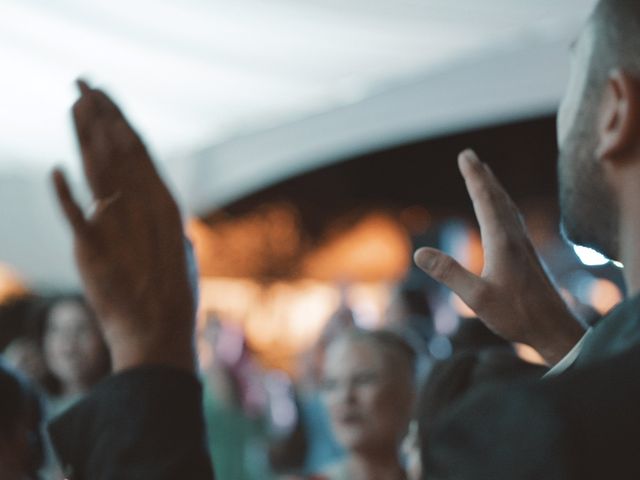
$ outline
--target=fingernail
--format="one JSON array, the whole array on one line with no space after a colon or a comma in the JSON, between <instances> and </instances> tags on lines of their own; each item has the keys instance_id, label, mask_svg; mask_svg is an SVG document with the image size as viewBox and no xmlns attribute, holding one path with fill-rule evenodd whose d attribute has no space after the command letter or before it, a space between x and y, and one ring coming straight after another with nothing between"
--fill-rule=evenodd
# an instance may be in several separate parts
<instances>
[{"instance_id":1,"label":"fingernail","mask_svg":"<svg viewBox=\"0 0 640 480\"><path fill-rule=\"evenodd\" d=\"M476 165L480 164L480 161L477 155L474 150L470 149L466 149L459 155L471 164Z\"/></svg>"},{"instance_id":2,"label":"fingernail","mask_svg":"<svg viewBox=\"0 0 640 480\"><path fill-rule=\"evenodd\" d=\"M435 264L436 260L435 256L428 250L424 249L420 249L415 252L414 256L414 260L417 265L421 268L428 271L432 270Z\"/></svg>"}]
</instances>

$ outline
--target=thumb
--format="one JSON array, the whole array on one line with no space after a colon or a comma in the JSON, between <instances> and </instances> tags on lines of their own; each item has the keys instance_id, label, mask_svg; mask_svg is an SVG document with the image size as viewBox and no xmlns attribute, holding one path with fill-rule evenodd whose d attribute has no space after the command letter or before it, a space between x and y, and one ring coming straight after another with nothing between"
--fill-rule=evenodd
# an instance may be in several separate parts
<instances>
[{"instance_id":1,"label":"thumb","mask_svg":"<svg viewBox=\"0 0 640 480\"><path fill-rule=\"evenodd\" d=\"M443 284L449 288L455 293L470 307L475 310L478 299L478 292L481 292L485 282L479 277L466 269L458 263L455 259L436 249L424 247L416 251L414 255L414 260L418 267L437 281Z\"/></svg>"}]
</instances>

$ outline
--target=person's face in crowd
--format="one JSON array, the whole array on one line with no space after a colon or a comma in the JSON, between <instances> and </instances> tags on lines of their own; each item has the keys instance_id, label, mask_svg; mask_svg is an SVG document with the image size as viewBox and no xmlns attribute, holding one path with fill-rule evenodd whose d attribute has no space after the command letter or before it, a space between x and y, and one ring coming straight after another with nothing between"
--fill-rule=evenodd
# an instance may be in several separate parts
<instances>
[{"instance_id":1,"label":"person's face in crowd","mask_svg":"<svg viewBox=\"0 0 640 480\"><path fill-rule=\"evenodd\" d=\"M604 173L602 163L597 153L599 139L597 129L603 88L594 76L593 62L598 61L594 53L596 42L596 30L592 20L586 24L571 50L571 70L569 83L558 113L557 121L559 154L558 169L560 203L563 231L567 239L575 243L593 248L616 260L618 254L617 239L617 212L613 195Z\"/></svg>"},{"instance_id":2,"label":"person's face in crowd","mask_svg":"<svg viewBox=\"0 0 640 480\"><path fill-rule=\"evenodd\" d=\"M379 345L374 342L361 339L338 339L329 346L323 369L323 397L328 409L334 433L338 442L348 451L387 451L396 448L407 428L412 401L411 390L411 381L408 376L402 372L394 372L394 363Z\"/></svg>"},{"instance_id":3,"label":"person's face in crowd","mask_svg":"<svg viewBox=\"0 0 640 480\"><path fill-rule=\"evenodd\" d=\"M100 333L92 316L82 304L74 301L64 301L55 305L50 311L44 338L44 346L45 358L51 371L63 384L74 385L90 386L104 356L104 346Z\"/></svg>"}]
</instances>

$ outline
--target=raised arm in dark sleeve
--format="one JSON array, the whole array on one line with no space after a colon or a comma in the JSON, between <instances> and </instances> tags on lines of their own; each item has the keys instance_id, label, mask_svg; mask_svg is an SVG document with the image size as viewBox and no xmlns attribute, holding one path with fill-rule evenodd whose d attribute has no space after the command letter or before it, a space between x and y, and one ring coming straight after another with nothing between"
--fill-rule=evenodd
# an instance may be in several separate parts
<instances>
[{"instance_id":1,"label":"raised arm in dark sleeve","mask_svg":"<svg viewBox=\"0 0 640 480\"><path fill-rule=\"evenodd\" d=\"M67 476L73 480L177 480L212 480L214 476L207 451L202 409L202 388L196 377L189 373L168 367L140 367L112 376L97 386L89 396L53 421L50 427L50 435Z\"/></svg>"},{"instance_id":2,"label":"raised arm in dark sleeve","mask_svg":"<svg viewBox=\"0 0 640 480\"><path fill-rule=\"evenodd\" d=\"M73 115L83 163L83 170L94 200L92 212L85 212L75 199L62 171L56 171L53 178L58 200L72 233L75 258L85 293L95 311L111 355L114 374L97 388L84 400L53 423L51 433L62 463L70 468L71 477L77 480L111 480L212 479L213 475L205 444L200 385L196 378L195 325L197 276L189 274L195 271L195 261L185 243L181 214L177 204L156 168L144 144L115 103L102 91L79 81L80 96L73 106Z\"/></svg>"}]
</instances>

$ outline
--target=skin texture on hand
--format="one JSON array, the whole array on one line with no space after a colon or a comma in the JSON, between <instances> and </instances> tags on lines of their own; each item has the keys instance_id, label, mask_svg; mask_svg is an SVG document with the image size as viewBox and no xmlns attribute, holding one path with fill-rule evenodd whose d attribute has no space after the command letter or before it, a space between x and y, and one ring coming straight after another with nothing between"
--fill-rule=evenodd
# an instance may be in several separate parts
<instances>
[{"instance_id":1,"label":"skin texture on hand","mask_svg":"<svg viewBox=\"0 0 640 480\"><path fill-rule=\"evenodd\" d=\"M59 202L73 233L75 257L87 297L95 310L111 352L114 371L150 364L168 365L193 371L195 367L193 341L195 301L189 279L181 217L176 203L158 174L142 142L114 103L101 91L79 82L81 96L73 106L73 114L85 175L95 200L95 207L90 215L86 216L74 199L63 173L57 169L52 175Z\"/></svg>"},{"instance_id":2,"label":"skin texture on hand","mask_svg":"<svg viewBox=\"0 0 640 480\"><path fill-rule=\"evenodd\" d=\"M529 238L517 208L488 167L479 160L473 151L467 150L459 155L459 167L469 192L480 227L484 254L484 267L481 276L473 274L460 265L457 261L436 249L426 248L419 249L414 256L417 265L436 280L442 283L458 294L491 330L510 341L528 344L537 350L549 364L555 364L571 349L584 333L584 329L571 313L557 291L540 261Z\"/></svg>"}]
</instances>

